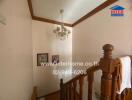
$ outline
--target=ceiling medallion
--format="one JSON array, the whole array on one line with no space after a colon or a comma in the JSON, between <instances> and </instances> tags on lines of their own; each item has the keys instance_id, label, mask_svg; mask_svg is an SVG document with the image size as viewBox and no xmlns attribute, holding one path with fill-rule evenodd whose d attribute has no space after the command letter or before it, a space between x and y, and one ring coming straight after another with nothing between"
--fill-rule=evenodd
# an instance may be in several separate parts
<instances>
[{"instance_id":1,"label":"ceiling medallion","mask_svg":"<svg viewBox=\"0 0 132 100\"><path fill-rule=\"evenodd\" d=\"M72 32L70 30L66 28L64 24L63 17L64 10L62 8L60 11L61 17L61 21L62 21L61 25L59 25L56 27L57 28L52 31L57 35L55 36L61 40L64 40L68 38L68 35Z\"/></svg>"}]
</instances>

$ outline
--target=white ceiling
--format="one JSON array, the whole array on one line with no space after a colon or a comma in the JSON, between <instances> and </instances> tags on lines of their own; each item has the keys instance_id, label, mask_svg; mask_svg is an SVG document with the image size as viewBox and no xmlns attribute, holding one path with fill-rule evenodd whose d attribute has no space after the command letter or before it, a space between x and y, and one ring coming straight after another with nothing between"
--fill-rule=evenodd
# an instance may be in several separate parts
<instances>
[{"instance_id":1,"label":"white ceiling","mask_svg":"<svg viewBox=\"0 0 132 100\"><path fill-rule=\"evenodd\" d=\"M40 17L50 19L57 21L61 21L59 10L60 12L60 9L64 9L64 22L67 23L72 24L82 17L82 16L86 15L86 14L94 9L98 6L105 2L106 1L108 0L32 0L32 4L34 13L34 15Z\"/></svg>"}]
</instances>

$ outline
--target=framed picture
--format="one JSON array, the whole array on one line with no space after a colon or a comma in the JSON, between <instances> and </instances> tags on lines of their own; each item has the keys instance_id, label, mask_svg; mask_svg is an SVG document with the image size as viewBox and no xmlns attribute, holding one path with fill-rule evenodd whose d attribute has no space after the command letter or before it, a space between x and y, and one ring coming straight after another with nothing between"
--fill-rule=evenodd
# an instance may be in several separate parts
<instances>
[{"instance_id":1,"label":"framed picture","mask_svg":"<svg viewBox=\"0 0 132 100\"><path fill-rule=\"evenodd\" d=\"M59 63L59 55L52 55L52 63L55 64Z\"/></svg>"},{"instance_id":2,"label":"framed picture","mask_svg":"<svg viewBox=\"0 0 132 100\"><path fill-rule=\"evenodd\" d=\"M48 53L41 53L37 54L37 66L41 66L45 64L46 63L48 63Z\"/></svg>"}]
</instances>

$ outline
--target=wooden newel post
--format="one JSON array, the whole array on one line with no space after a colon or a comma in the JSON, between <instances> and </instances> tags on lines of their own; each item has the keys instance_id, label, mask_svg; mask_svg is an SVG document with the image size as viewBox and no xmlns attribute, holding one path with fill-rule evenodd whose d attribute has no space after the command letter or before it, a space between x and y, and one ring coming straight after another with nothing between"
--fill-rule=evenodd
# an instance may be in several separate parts
<instances>
[{"instance_id":1,"label":"wooden newel post","mask_svg":"<svg viewBox=\"0 0 132 100\"><path fill-rule=\"evenodd\" d=\"M64 86L63 79L61 79L60 82L60 100L64 100Z\"/></svg>"},{"instance_id":2,"label":"wooden newel post","mask_svg":"<svg viewBox=\"0 0 132 100\"><path fill-rule=\"evenodd\" d=\"M101 100L111 100L112 94L112 75L114 71L114 65L113 67L114 60L112 58L112 52L114 48L112 45L108 44L107 44L103 46L104 54L103 58L100 59L100 67L102 71L101 84Z\"/></svg>"}]
</instances>

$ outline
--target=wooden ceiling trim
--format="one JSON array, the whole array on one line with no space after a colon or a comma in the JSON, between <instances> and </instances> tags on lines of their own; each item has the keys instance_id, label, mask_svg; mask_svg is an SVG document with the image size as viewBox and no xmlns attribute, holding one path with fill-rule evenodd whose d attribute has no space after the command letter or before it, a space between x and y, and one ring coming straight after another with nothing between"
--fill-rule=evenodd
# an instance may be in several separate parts
<instances>
[{"instance_id":1,"label":"wooden ceiling trim","mask_svg":"<svg viewBox=\"0 0 132 100\"><path fill-rule=\"evenodd\" d=\"M108 0L102 4L101 5L97 7L93 10L84 16L82 17L74 23L72 24L67 23L63 23L65 26L73 27L77 25L86 19L92 16L98 12L102 10L112 4L116 2L116 1L120 1L118 0ZM54 24L60 24L58 25L62 24L62 22L57 21L45 18L39 17L34 15L32 4L32 1L31 0L27 0L28 2L29 8L31 15L32 19L34 20L46 22Z\"/></svg>"},{"instance_id":2,"label":"wooden ceiling trim","mask_svg":"<svg viewBox=\"0 0 132 100\"><path fill-rule=\"evenodd\" d=\"M32 19L34 20L46 22L54 24L59 24L57 25L64 24L65 26L72 27L72 24L64 23L57 21L49 19L39 17L34 15L32 4L32 1L31 0L27 0L28 2L29 8L31 15Z\"/></svg>"},{"instance_id":3,"label":"wooden ceiling trim","mask_svg":"<svg viewBox=\"0 0 132 100\"><path fill-rule=\"evenodd\" d=\"M116 2L117 1L119 0L108 0L102 4L101 5L97 7L93 10L81 18L73 24L72 23L72 27L73 27L80 23L86 19L92 16L98 12L102 10L112 4Z\"/></svg>"},{"instance_id":4,"label":"wooden ceiling trim","mask_svg":"<svg viewBox=\"0 0 132 100\"><path fill-rule=\"evenodd\" d=\"M28 0L29 9L31 14L32 19L34 15L33 12L32 1L30 0Z\"/></svg>"},{"instance_id":5,"label":"wooden ceiling trim","mask_svg":"<svg viewBox=\"0 0 132 100\"><path fill-rule=\"evenodd\" d=\"M43 18L37 16L33 16L32 19L35 20L46 22L54 24L58 24L58 25L62 24L62 22L57 21L49 19ZM64 23L63 24L66 26L72 27L72 24Z\"/></svg>"}]
</instances>

